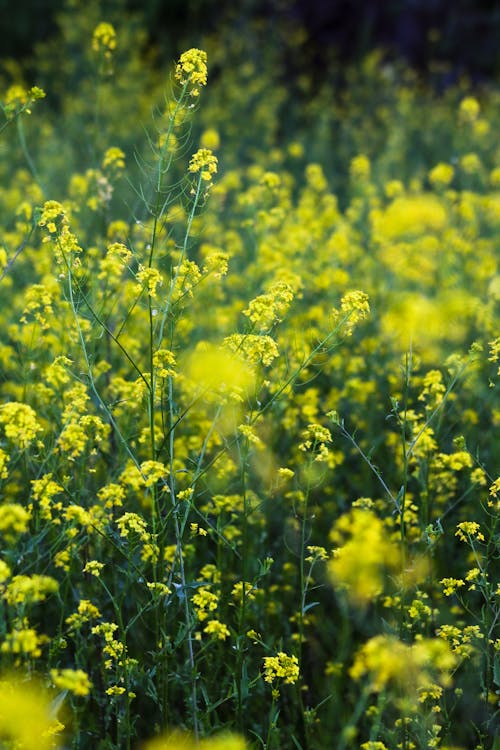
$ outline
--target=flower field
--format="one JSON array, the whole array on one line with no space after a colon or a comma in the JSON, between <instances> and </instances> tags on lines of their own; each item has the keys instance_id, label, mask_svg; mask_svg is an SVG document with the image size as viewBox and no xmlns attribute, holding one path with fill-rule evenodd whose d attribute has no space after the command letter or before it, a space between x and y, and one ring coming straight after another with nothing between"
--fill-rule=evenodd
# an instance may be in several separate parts
<instances>
[{"instance_id":1,"label":"flower field","mask_svg":"<svg viewBox=\"0 0 500 750\"><path fill-rule=\"evenodd\" d=\"M334 60L320 80L282 63L301 41L301 28L274 30L278 43L271 45L257 22L244 34L228 21L223 35L188 41L168 69L159 64L136 15L100 15L99 4L67 1L55 37L38 46L27 66L5 59L0 66L0 745L11 750L295 750L498 749L500 681L500 196L499 91L491 83L474 86L465 77L442 92L378 51L345 68Z\"/></svg>"}]
</instances>

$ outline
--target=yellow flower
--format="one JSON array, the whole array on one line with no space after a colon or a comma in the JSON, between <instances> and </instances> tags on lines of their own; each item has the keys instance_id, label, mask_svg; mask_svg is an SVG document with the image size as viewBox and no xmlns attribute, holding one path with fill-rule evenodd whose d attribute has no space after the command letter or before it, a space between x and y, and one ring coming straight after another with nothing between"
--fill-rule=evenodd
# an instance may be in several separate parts
<instances>
[{"instance_id":1,"label":"yellow flower","mask_svg":"<svg viewBox=\"0 0 500 750\"><path fill-rule=\"evenodd\" d=\"M476 120L479 115L480 111L480 106L477 100L473 97L467 97L461 101L459 111L459 115L461 122L468 123L472 123Z\"/></svg>"},{"instance_id":2,"label":"yellow flower","mask_svg":"<svg viewBox=\"0 0 500 750\"><path fill-rule=\"evenodd\" d=\"M42 429L41 425L37 422L37 416L33 408L26 404L17 402L9 402L0 406L0 424L4 424L5 436L22 450L25 450L33 441Z\"/></svg>"},{"instance_id":3,"label":"yellow flower","mask_svg":"<svg viewBox=\"0 0 500 750\"><path fill-rule=\"evenodd\" d=\"M354 180L365 181L369 179L370 175L370 167L371 169L370 161L366 155L360 154L352 159L350 166L350 175Z\"/></svg>"},{"instance_id":4,"label":"yellow flower","mask_svg":"<svg viewBox=\"0 0 500 750\"><path fill-rule=\"evenodd\" d=\"M147 582L147 586L150 591L158 596L166 596L170 595L171 591L169 587L165 584L161 582Z\"/></svg>"},{"instance_id":5,"label":"yellow flower","mask_svg":"<svg viewBox=\"0 0 500 750\"><path fill-rule=\"evenodd\" d=\"M65 622L70 630L76 630L82 627L86 623L91 621L91 620L100 618L101 614L98 608L88 600L80 600L77 611L73 614L66 618Z\"/></svg>"},{"instance_id":6,"label":"yellow flower","mask_svg":"<svg viewBox=\"0 0 500 750\"><path fill-rule=\"evenodd\" d=\"M127 512L120 517L117 521L117 525L119 529L120 536L126 538L131 534L137 534L142 541L149 541L149 534L147 531L147 525L145 520L137 514L131 512Z\"/></svg>"},{"instance_id":7,"label":"yellow flower","mask_svg":"<svg viewBox=\"0 0 500 750\"><path fill-rule=\"evenodd\" d=\"M278 652L277 656L264 657L264 680L270 684L278 680L282 680L286 684L294 684L297 680L299 676L299 666L297 656L290 656L283 652Z\"/></svg>"},{"instance_id":8,"label":"yellow flower","mask_svg":"<svg viewBox=\"0 0 500 750\"><path fill-rule=\"evenodd\" d=\"M145 289L150 297L153 299L157 298L158 294L158 287L163 284L163 279L160 272L156 269L152 268L147 268L140 264L136 277L139 283L138 286L138 291Z\"/></svg>"},{"instance_id":9,"label":"yellow flower","mask_svg":"<svg viewBox=\"0 0 500 750\"><path fill-rule=\"evenodd\" d=\"M92 561L87 562L82 571L91 575L98 578L101 574L104 564L95 560L90 560Z\"/></svg>"},{"instance_id":10,"label":"yellow flower","mask_svg":"<svg viewBox=\"0 0 500 750\"><path fill-rule=\"evenodd\" d=\"M210 393L218 394L222 397L227 394L234 402L243 401L254 385L254 374L243 358L225 348L215 346L201 341L187 359L185 368L187 376L197 388ZM236 347L232 350L236 352Z\"/></svg>"},{"instance_id":11,"label":"yellow flower","mask_svg":"<svg viewBox=\"0 0 500 750\"><path fill-rule=\"evenodd\" d=\"M473 153L468 153L463 155L460 159L460 165L463 170L467 174L474 174L480 171L482 166L481 161L477 154Z\"/></svg>"},{"instance_id":12,"label":"yellow flower","mask_svg":"<svg viewBox=\"0 0 500 750\"><path fill-rule=\"evenodd\" d=\"M21 626L11 632L6 634L5 639L1 645L0 649L1 653L10 654L18 656L23 655L27 656L33 659L39 658L42 653L41 646L49 640L46 636L40 635L32 628Z\"/></svg>"},{"instance_id":13,"label":"yellow flower","mask_svg":"<svg viewBox=\"0 0 500 750\"><path fill-rule=\"evenodd\" d=\"M126 246L119 242L113 242L108 245L106 255L99 262L99 268L98 279L106 280L107 283L120 281L124 270L132 259L132 253Z\"/></svg>"},{"instance_id":14,"label":"yellow flower","mask_svg":"<svg viewBox=\"0 0 500 750\"><path fill-rule=\"evenodd\" d=\"M116 33L114 28L110 23L100 22L93 32L92 47L93 51L104 56L105 58L110 59L116 47Z\"/></svg>"},{"instance_id":15,"label":"yellow flower","mask_svg":"<svg viewBox=\"0 0 500 750\"><path fill-rule=\"evenodd\" d=\"M49 576L35 574L31 576L23 575L18 575L14 576L6 588L4 596L6 601L12 605L23 604L32 604L44 601L49 596L58 591L59 585L55 579Z\"/></svg>"},{"instance_id":16,"label":"yellow flower","mask_svg":"<svg viewBox=\"0 0 500 750\"><path fill-rule=\"evenodd\" d=\"M495 167L490 173L490 182L493 188L497 188L500 187L500 167Z\"/></svg>"},{"instance_id":17,"label":"yellow flower","mask_svg":"<svg viewBox=\"0 0 500 750\"><path fill-rule=\"evenodd\" d=\"M465 582L462 580L449 577L447 578L443 578L440 582L443 587L443 592L445 596L450 596L456 592L456 590L464 586Z\"/></svg>"},{"instance_id":18,"label":"yellow flower","mask_svg":"<svg viewBox=\"0 0 500 750\"><path fill-rule=\"evenodd\" d=\"M29 512L22 506L16 503L5 503L0 506L0 533L4 536L7 541L12 542L17 535L25 533L28 529L28 525L31 517Z\"/></svg>"},{"instance_id":19,"label":"yellow flower","mask_svg":"<svg viewBox=\"0 0 500 750\"><path fill-rule=\"evenodd\" d=\"M120 148L116 147L111 147L106 150L102 163L102 169L104 170L109 169L118 172L125 168L125 154Z\"/></svg>"},{"instance_id":20,"label":"yellow flower","mask_svg":"<svg viewBox=\"0 0 500 750\"><path fill-rule=\"evenodd\" d=\"M51 669L50 676L54 685L62 690L68 690L75 695L84 697L89 694L92 684L86 672L80 669L75 670L71 669Z\"/></svg>"},{"instance_id":21,"label":"yellow flower","mask_svg":"<svg viewBox=\"0 0 500 750\"><path fill-rule=\"evenodd\" d=\"M403 183L399 180L390 180L385 186L385 194L389 199L393 199L398 197L404 194L404 187Z\"/></svg>"},{"instance_id":22,"label":"yellow flower","mask_svg":"<svg viewBox=\"0 0 500 750\"><path fill-rule=\"evenodd\" d=\"M318 560L324 561L328 560L328 555L325 548L321 546L313 545L308 545L307 550L310 555L304 559L310 563L314 562Z\"/></svg>"},{"instance_id":23,"label":"yellow flower","mask_svg":"<svg viewBox=\"0 0 500 750\"><path fill-rule=\"evenodd\" d=\"M141 463L140 468L142 474L144 478L144 486L148 488L152 487L167 476L167 469L164 463L157 461L149 460Z\"/></svg>"},{"instance_id":24,"label":"yellow flower","mask_svg":"<svg viewBox=\"0 0 500 750\"><path fill-rule=\"evenodd\" d=\"M203 631L209 635L210 635L219 640L225 640L230 634L228 627L223 623L215 619L213 619L208 621L208 622Z\"/></svg>"},{"instance_id":25,"label":"yellow flower","mask_svg":"<svg viewBox=\"0 0 500 750\"><path fill-rule=\"evenodd\" d=\"M255 587L250 582L238 581L233 587L231 591L231 595L241 606L244 597L247 602L254 599L256 594L255 591Z\"/></svg>"},{"instance_id":26,"label":"yellow flower","mask_svg":"<svg viewBox=\"0 0 500 750\"><path fill-rule=\"evenodd\" d=\"M2 738L12 740L13 744L8 747L14 746L28 750L51 750L54 746L54 738L51 736L54 722L51 718L50 700L43 688L33 681L28 681L20 674L13 674L0 677L0 734Z\"/></svg>"},{"instance_id":27,"label":"yellow flower","mask_svg":"<svg viewBox=\"0 0 500 750\"><path fill-rule=\"evenodd\" d=\"M356 681L368 678L370 689L376 692L381 692L390 684L396 684L402 688L411 696L418 701L418 689L435 682L446 687L450 681L450 673L456 663L456 659L447 644L440 639L421 639L409 646L392 636L378 635L366 642L358 651L350 671L350 676Z\"/></svg>"},{"instance_id":28,"label":"yellow flower","mask_svg":"<svg viewBox=\"0 0 500 750\"><path fill-rule=\"evenodd\" d=\"M242 334L233 334L224 339L224 345L233 352L238 352L251 363L261 363L265 366L269 366L279 355L278 346L272 337L268 335Z\"/></svg>"},{"instance_id":29,"label":"yellow flower","mask_svg":"<svg viewBox=\"0 0 500 750\"><path fill-rule=\"evenodd\" d=\"M489 493L493 498L497 498L500 493L500 477L499 477L490 485L489 489Z\"/></svg>"},{"instance_id":30,"label":"yellow flower","mask_svg":"<svg viewBox=\"0 0 500 750\"><path fill-rule=\"evenodd\" d=\"M181 85L187 86L190 94L195 97L199 95L200 87L206 85L207 81L207 55L205 51L196 48L192 48L181 54L176 67L175 77Z\"/></svg>"},{"instance_id":31,"label":"yellow flower","mask_svg":"<svg viewBox=\"0 0 500 750\"><path fill-rule=\"evenodd\" d=\"M392 201L387 208L379 213L373 213L372 220L376 236L388 240L393 240L420 236L426 232L438 232L446 226L447 220L446 208L436 195L428 194L422 194L411 196L401 196Z\"/></svg>"},{"instance_id":32,"label":"yellow flower","mask_svg":"<svg viewBox=\"0 0 500 750\"><path fill-rule=\"evenodd\" d=\"M2 584L11 577L11 570L7 563L3 560L0 559L0 584Z\"/></svg>"},{"instance_id":33,"label":"yellow flower","mask_svg":"<svg viewBox=\"0 0 500 750\"><path fill-rule=\"evenodd\" d=\"M174 367L176 363L175 356L170 350L161 348L156 351L153 356L153 364L159 377L166 378L175 374Z\"/></svg>"},{"instance_id":34,"label":"yellow flower","mask_svg":"<svg viewBox=\"0 0 500 750\"><path fill-rule=\"evenodd\" d=\"M238 735L227 733L212 736L206 739L198 740L187 734L176 731L167 735L151 740L145 744L141 750L246 750L247 746L244 739Z\"/></svg>"},{"instance_id":35,"label":"yellow flower","mask_svg":"<svg viewBox=\"0 0 500 750\"><path fill-rule=\"evenodd\" d=\"M116 507L120 507L123 505L123 501L125 497L125 491L123 487L115 483L110 483L100 488L97 494L98 500L103 504L106 509L112 509Z\"/></svg>"},{"instance_id":36,"label":"yellow flower","mask_svg":"<svg viewBox=\"0 0 500 750\"><path fill-rule=\"evenodd\" d=\"M294 295L293 290L289 284L282 281L278 281L271 285L267 294L261 295L250 301L247 309L243 310L243 314L247 316L253 324L254 328L262 332L269 330L272 326L281 321L286 313L293 299Z\"/></svg>"},{"instance_id":37,"label":"yellow flower","mask_svg":"<svg viewBox=\"0 0 500 750\"><path fill-rule=\"evenodd\" d=\"M247 439L249 444L252 444L258 447L263 447L263 442L257 434L252 426L245 424L240 424L237 428L239 434L240 434Z\"/></svg>"},{"instance_id":38,"label":"yellow flower","mask_svg":"<svg viewBox=\"0 0 500 750\"><path fill-rule=\"evenodd\" d=\"M330 431L326 428L319 424L313 423L308 425L306 429L302 433L303 440L299 445L299 450L305 452L310 451L315 454L314 460L318 462L328 462L329 450L327 446L332 443L332 437Z\"/></svg>"},{"instance_id":39,"label":"yellow flower","mask_svg":"<svg viewBox=\"0 0 500 750\"><path fill-rule=\"evenodd\" d=\"M370 312L370 308L369 304L368 295L363 292L358 290L354 290L346 293L341 300L340 311L334 311L333 316L335 321L338 320L342 323L342 332L349 337L357 323L367 318Z\"/></svg>"},{"instance_id":40,"label":"yellow flower","mask_svg":"<svg viewBox=\"0 0 500 750\"><path fill-rule=\"evenodd\" d=\"M42 209L42 213L37 225L41 227L46 227L50 233L55 233L57 230L57 226L66 216L65 211L61 203L53 200L45 202Z\"/></svg>"},{"instance_id":41,"label":"yellow flower","mask_svg":"<svg viewBox=\"0 0 500 750\"><path fill-rule=\"evenodd\" d=\"M13 84L7 91L3 103L3 109L8 120L20 113L24 112L29 115L31 112L30 108L31 104L37 100L45 97L45 92L40 88L35 86L28 90L17 84Z\"/></svg>"},{"instance_id":42,"label":"yellow flower","mask_svg":"<svg viewBox=\"0 0 500 750\"><path fill-rule=\"evenodd\" d=\"M303 157L304 153L304 148L302 144L296 141L293 141L288 146L288 154L293 158L298 159Z\"/></svg>"},{"instance_id":43,"label":"yellow flower","mask_svg":"<svg viewBox=\"0 0 500 750\"><path fill-rule=\"evenodd\" d=\"M216 610L218 605L219 597L207 588L202 588L193 595L192 600L198 619L201 622L207 619L209 615L208 613Z\"/></svg>"},{"instance_id":44,"label":"yellow flower","mask_svg":"<svg viewBox=\"0 0 500 750\"><path fill-rule=\"evenodd\" d=\"M307 165L305 171L305 177L308 185L315 191L319 193L324 192L328 189L328 183L324 174L324 172L320 164L313 163Z\"/></svg>"},{"instance_id":45,"label":"yellow flower","mask_svg":"<svg viewBox=\"0 0 500 750\"><path fill-rule=\"evenodd\" d=\"M46 316L50 316L53 312L52 303L52 294L50 290L47 286L40 284L33 284L27 291L25 297L25 304L20 323L27 324L30 319L37 321L44 330L49 327Z\"/></svg>"},{"instance_id":46,"label":"yellow flower","mask_svg":"<svg viewBox=\"0 0 500 750\"><path fill-rule=\"evenodd\" d=\"M354 508L351 512L340 517L333 528L330 538L340 546L334 551L333 559L329 562L329 571L334 583L347 592L348 597L358 604L366 604L383 591L386 573L398 571L400 563L400 556L397 546L387 538L387 528L383 521L376 516L374 512L367 508Z\"/></svg>"},{"instance_id":47,"label":"yellow flower","mask_svg":"<svg viewBox=\"0 0 500 750\"><path fill-rule=\"evenodd\" d=\"M444 187L450 184L454 175L454 169L451 165L441 162L429 172L429 180L431 184L437 187Z\"/></svg>"},{"instance_id":48,"label":"yellow flower","mask_svg":"<svg viewBox=\"0 0 500 750\"><path fill-rule=\"evenodd\" d=\"M476 522L469 521L467 522L463 522L457 525L457 530L455 534L461 541L472 543L473 538L474 539L481 542L485 542L485 538L480 529L480 525Z\"/></svg>"},{"instance_id":49,"label":"yellow flower","mask_svg":"<svg viewBox=\"0 0 500 750\"><path fill-rule=\"evenodd\" d=\"M202 134L200 140L200 144L202 148L212 149L210 150L218 149L220 144L220 140L219 133L213 128L207 128Z\"/></svg>"},{"instance_id":50,"label":"yellow flower","mask_svg":"<svg viewBox=\"0 0 500 750\"><path fill-rule=\"evenodd\" d=\"M106 694L110 696L118 696L122 695L126 692L126 688L119 686L115 685L106 689Z\"/></svg>"},{"instance_id":51,"label":"yellow flower","mask_svg":"<svg viewBox=\"0 0 500 750\"><path fill-rule=\"evenodd\" d=\"M228 270L228 262L229 258L228 254L221 251L217 251L207 255L203 268L203 272L207 274L212 274L216 278L221 278L227 274Z\"/></svg>"},{"instance_id":52,"label":"yellow flower","mask_svg":"<svg viewBox=\"0 0 500 750\"><path fill-rule=\"evenodd\" d=\"M213 175L217 173L218 162L217 158L210 149L204 148L200 148L191 158L188 169L192 174L200 173L203 180L208 181L212 180Z\"/></svg>"}]
</instances>

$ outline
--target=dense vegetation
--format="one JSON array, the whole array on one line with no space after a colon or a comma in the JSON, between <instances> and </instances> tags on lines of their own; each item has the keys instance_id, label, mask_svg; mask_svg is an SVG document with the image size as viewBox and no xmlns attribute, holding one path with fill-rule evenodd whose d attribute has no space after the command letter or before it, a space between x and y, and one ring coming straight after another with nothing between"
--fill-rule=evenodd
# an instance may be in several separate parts
<instances>
[{"instance_id":1,"label":"dense vegetation","mask_svg":"<svg viewBox=\"0 0 500 750\"><path fill-rule=\"evenodd\" d=\"M0 181L0 483L0 740L5 748L178 748L207 750L349 748L376 750L497 747L500 676L500 588L498 562L500 497L499 306L500 150L495 132L500 102L494 85L474 89L466 78L440 94L426 87L412 71L373 52L355 66L330 65L320 81L284 63L279 44L301 45L301 28L275 30L277 45L259 45L264 28L228 29L183 52L168 71L161 71L136 16L101 17L98 4L66 2L56 37L38 47L27 68L8 59L1 66Z\"/></svg>"}]
</instances>

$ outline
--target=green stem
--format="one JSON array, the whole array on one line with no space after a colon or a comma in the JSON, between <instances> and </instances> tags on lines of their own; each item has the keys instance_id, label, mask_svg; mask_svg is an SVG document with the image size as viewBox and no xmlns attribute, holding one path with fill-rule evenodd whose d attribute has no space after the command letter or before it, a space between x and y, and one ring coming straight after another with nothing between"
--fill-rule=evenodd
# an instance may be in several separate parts
<instances>
[{"instance_id":1,"label":"green stem","mask_svg":"<svg viewBox=\"0 0 500 750\"><path fill-rule=\"evenodd\" d=\"M46 193L42 182L33 160L30 154L27 146L22 118L18 116L17 121L17 129L19 140L23 154L25 158L29 168L34 178L44 193Z\"/></svg>"},{"instance_id":2,"label":"green stem","mask_svg":"<svg viewBox=\"0 0 500 750\"><path fill-rule=\"evenodd\" d=\"M96 386L89 358L85 341L78 316L75 303L73 289L73 276L69 260L64 253L62 246L60 244L60 249L66 263L68 274L68 289L70 304L73 314L81 348L84 358L91 389L94 395L106 414L110 424L116 432L122 445L136 467L140 470L139 463L121 432L110 410L105 402L102 398Z\"/></svg>"},{"instance_id":3,"label":"green stem","mask_svg":"<svg viewBox=\"0 0 500 750\"><path fill-rule=\"evenodd\" d=\"M266 739L266 742L264 746L264 750L272 750L274 742L274 737L276 733L278 715L276 709L276 699L273 693L272 700L269 715L269 720L268 731Z\"/></svg>"}]
</instances>

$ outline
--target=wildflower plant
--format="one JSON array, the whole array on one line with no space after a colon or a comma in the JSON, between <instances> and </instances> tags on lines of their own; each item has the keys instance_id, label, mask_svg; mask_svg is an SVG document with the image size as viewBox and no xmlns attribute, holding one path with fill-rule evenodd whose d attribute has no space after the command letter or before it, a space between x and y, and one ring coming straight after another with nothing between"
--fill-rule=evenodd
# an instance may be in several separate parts
<instances>
[{"instance_id":1,"label":"wildflower plant","mask_svg":"<svg viewBox=\"0 0 500 750\"><path fill-rule=\"evenodd\" d=\"M0 192L0 317L0 741L8 747L142 748L364 748L493 747L498 730L499 647L498 522L498 318L498 154L491 133L499 105L494 91L477 94L463 81L438 98L397 65L381 65L376 53L345 73L348 84L340 97L305 74L296 83L308 105L297 107L282 81L276 45L264 45L261 59L251 57L251 42L266 32L250 23L246 39L229 23L225 46L210 36L180 55L169 76L150 63L136 18L120 12L105 20L94 0L82 12L69 0L59 16L60 39L41 45L34 58L48 101L11 65L1 69L0 172L7 186ZM301 32L280 29L280 44L297 51ZM324 133L340 134L334 150Z\"/></svg>"}]
</instances>

